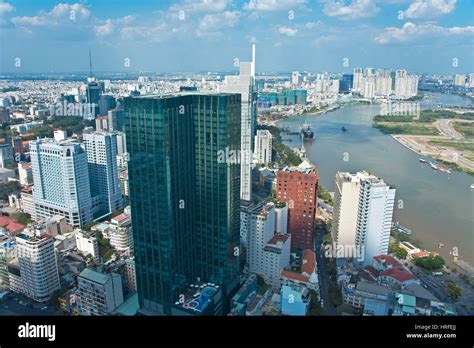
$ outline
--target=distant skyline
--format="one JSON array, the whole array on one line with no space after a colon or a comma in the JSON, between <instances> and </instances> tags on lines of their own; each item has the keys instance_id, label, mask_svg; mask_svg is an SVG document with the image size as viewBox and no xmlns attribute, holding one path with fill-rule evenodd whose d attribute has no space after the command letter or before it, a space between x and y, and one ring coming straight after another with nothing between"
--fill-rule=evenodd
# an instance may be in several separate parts
<instances>
[{"instance_id":1,"label":"distant skyline","mask_svg":"<svg viewBox=\"0 0 474 348\"><path fill-rule=\"evenodd\" d=\"M322 0L189 0L173 1L131 0L41 1L8 0L0 2L0 73L16 73L87 72L89 68L89 49L92 50L94 71L126 72L233 71L235 59L251 61L251 43L257 43L257 72L279 71L350 72L354 67L397 68L420 73L439 73L450 74L474 72L474 2L470 0L349 0L342 1Z\"/></svg>"}]
</instances>

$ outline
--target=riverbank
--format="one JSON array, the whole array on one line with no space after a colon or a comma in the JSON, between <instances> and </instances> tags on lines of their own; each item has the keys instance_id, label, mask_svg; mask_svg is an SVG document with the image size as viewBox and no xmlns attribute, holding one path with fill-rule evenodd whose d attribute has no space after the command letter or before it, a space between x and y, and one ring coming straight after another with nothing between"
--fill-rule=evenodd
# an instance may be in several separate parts
<instances>
[{"instance_id":1,"label":"riverbank","mask_svg":"<svg viewBox=\"0 0 474 348\"><path fill-rule=\"evenodd\" d=\"M468 159L463 157L455 149L447 148L442 148L445 150L441 150L438 146L437 150L433 150L429 145L416 141L417 139L422 138L422 136L396 135L391 134L391 137L396 141L408 149L420 155L431 157L432 159L441 163L455 170L463 172L474 177L474 163ZM430 140L423 137L424 141Z\"/></svg>"},{"instance_id":2,"label":"riverbank","mask_svg":"<svg viewBox=\"0 0 474 348\"><path fill-rule=\"evenodd\" d=\"M378 115L374 117L372 126L378 129L385 134L390 134L397 142L420 155L428 156L456 170L464 172L470 175L474 175L474 113L470 112L461 113L445 109L443 110L423 110L418 117L400 116L384 116Z\"/></svg>"}]
</instances>

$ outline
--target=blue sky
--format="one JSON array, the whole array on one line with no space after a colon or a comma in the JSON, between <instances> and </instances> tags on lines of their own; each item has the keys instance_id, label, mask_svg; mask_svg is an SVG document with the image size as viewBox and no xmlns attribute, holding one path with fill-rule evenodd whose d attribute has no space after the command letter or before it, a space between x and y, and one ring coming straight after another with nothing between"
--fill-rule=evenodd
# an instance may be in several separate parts
<instances>
[{"instance_id":1,"label":"blue sky","mask_svg":"<svg viewBox=\"0 0 474 348\"><path fill-rule=\"evenodd\" d=\"M251 42L257 43L257 71L323 71L346 72L357 66L369 66L377 68L405 68L413 72L463 73L474 72L474 0L215 0L181 0L177 1L135 0L78 0L74 1L30 0L0 0L0 72L75 72L88 70L88 49L92 49L94 71L145 71L164 72L187 71L234 71L234 59L249 60ZM14 65L18 57L21 63L19 67ZM349 63L344 67L344 57Z\"/></svg>"}]
</instances>

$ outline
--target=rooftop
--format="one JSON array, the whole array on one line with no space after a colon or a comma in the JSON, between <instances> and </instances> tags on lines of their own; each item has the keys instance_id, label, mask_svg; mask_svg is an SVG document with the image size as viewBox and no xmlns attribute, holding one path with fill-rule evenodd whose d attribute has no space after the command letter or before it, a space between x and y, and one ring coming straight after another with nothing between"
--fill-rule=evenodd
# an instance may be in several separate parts
<instances>
[{"instance_id":1,"label":"rooftop","mask_svg":"<svg viewBox=\"0 0 474 348\"><path fill-rule=\"evenodd\" d=\"M418 298L426 299L432 301L438 301L438 299L430 292L424 288L424 287L417 283L415 283L407 286L403 289L400 292L404 294L408 294L414 296Z\"/></svg>"},{"instance_id":2,"label":"rooftop","mask_svg":"<svg viewBox=\"0 0 474 348\"><path fill-rule=\"evenodd\" d=\"M100 284L104 284L109 280L109 276L110 275L97 272L91 269L86 268L80 273L79 277L95 282Z\"/></svg>"},{"instance_id":3,"label":"rooftop","mask_svg":"<svg viewBox=\"0 0 474 348\"><path fill-rule=\"evenodd\" d=\"M192 311L199 313L203 312L211 301L214 295L218 292L219 286L213 283L198 282L188 286L184 292L184 302L176 301L175 305L187 310Z\"/></svg>"},{"instance_id":4,"label":"rooftop","mask_svg":"<svg viewBox=\"0 0 474 348\"><path fill-rule=\"evenodd\" d=\"M379 255L374 257L374 259L378 262L383 264L384 265L389 265L393 267L401 267L401 265L396 259L391 256L387 255Z\"/></svg>"},{"instance_id":5,"label":"rooftop","mask_svg":"<svg viewBox=\"0 0 474 348\"><path fill-rule=\"evenodd\" d=\"M116 314L126 316L133 316L137 313L139 308L138 293L135 292L135 293L126 299L115 311Z\"/></svg>"},{"instance_id":6,"label":"rooftop","mask_svg":"<svg viewBox=\"0 0 474 348\"><path fill-rule=\"evenodd\" d=\"M282 249L284 244L289 240L290 236L289 234L275 234L268 242L265 248L266 251L281 252Z\"/></svg>"},{"instance_id":7,"label":"rooftop","mask_svg":"<svg viewBox=\"0 0 474 348\"><path fill-rule=\"evenodd\" d=\"M307 250L303 250L302 255L301 267L302 271L303 274L307 274L309 276L314 272L316 271L316 259L314 251L313 251L309 249L305 249Z\"/></svg>"},{"instance_id":8,"label":"rooftop","mask_svg":"<svg viewBox=\"0 0 474 348\"><path fill-rule=\"evenodd\" d=\"M409 280L416 279L416 276L415 276L407 270L403 268L398 267L396 268L391 268L384 271L380 273L380 276L386 276L395 279L400 282L404 282Z\"/></svg>"},{"instance_id":9,"label":"rooftop","mask_svg":"<svg viewBox=\"0 0 474 348\"><path fill-rule=\"evenodd\" d=\"M356 290L360 291L374 294L378 295L387 296L389 292L388 288L384 286L375 283L362 281L358 281L356 285Z\"/></svg>"},{"instance_id":10,"label":"rooftop","mask_svg":"<svg viewBox=\"0 0 474 348\"><path fill-rule=\"evenodd\" d=\"M211 92L189 91L179 91L181 92L176 92L156 94L152 94L135 96L131 96L130 98L137 99L164 99L180 97L185 96L191 96L195 95L204 96L225 96L237 94L238 93Z\"/></svg>"}]
</instances>

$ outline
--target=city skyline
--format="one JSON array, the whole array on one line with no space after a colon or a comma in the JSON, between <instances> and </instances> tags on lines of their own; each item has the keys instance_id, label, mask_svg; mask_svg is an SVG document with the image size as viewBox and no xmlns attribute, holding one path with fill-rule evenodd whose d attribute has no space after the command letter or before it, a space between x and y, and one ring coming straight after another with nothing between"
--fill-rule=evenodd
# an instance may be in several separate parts
<instances>
[{"instance_id":1,"label":"city skyline","mask_svg":"<svg viewBox=\"0 0 474 348\"><path fill-rule=\"evenodd\" d=\"M270 71L326 71L351 72L354 67L371 66L375 68L402 68L419 73L464 73L474 70L474 54L472 50L474 24L469 15L473 5L468 1L445 0L439 1L422 0L406 1L402 0L380 1L355 0L338 2L330 1L286 0L277 1L263 0L203 0L174 2L164 1L159 3L143 2L138 6L119 0L112 2L71 2L45 1L27 4L13 0L0 3L0 32L10 46L0 54L0 73L67 72L89 70L89 48L93 53L93 71L153 72L198 71L238 71L236 61L250 61L249 45L257 43L259 60L256 68L257 72ZM315 53L308 58L308 52Z\"/></svg>"},{"instance_id":2,"label":"city skyline","mask_svg":"<svg viewBox=\"0 0 474 348\"><path fill-rule=\"evenodd\" d=\"M168 330L154 316L305 317L325 332L325 317L359 317L361 329L348 322L335 342L375 341L378 345L391 339L435 338L449 343L463 341L466 330L450 320L474 315L474 218L472 211L474 191L474 0L141 0L133 3L122 0L0 0L0 164L0 323L13 338L40 337L30 332L49 329L48 341L63 340L84 344L96 336L110 343L139 340L158 327ZM88 323L91 335L77 335L82 329L67 318L92 316L140 317L139 329L113 322L115 332ZM186 336L172 338L196 344L209 327L223 332L207 318L204 328L192 333L201 321L186 327ZM392 317L394 330L389 336L385 319L378 330L369 316ZM359 335L367 325L383 336ZM235 342L249 343L248 332L237 334ZM259 327L262 342L271 342ZM33 315L39 323L23 322Z\"/></svg>"}]
</instances>

